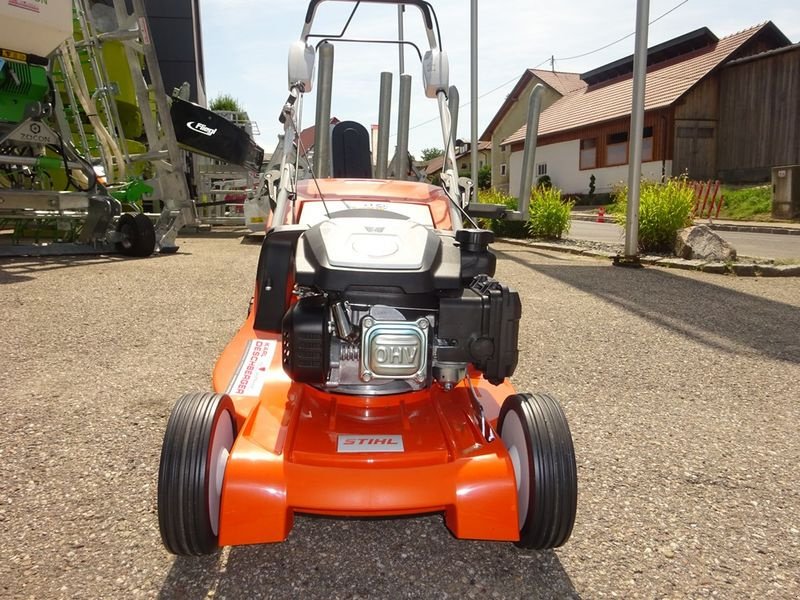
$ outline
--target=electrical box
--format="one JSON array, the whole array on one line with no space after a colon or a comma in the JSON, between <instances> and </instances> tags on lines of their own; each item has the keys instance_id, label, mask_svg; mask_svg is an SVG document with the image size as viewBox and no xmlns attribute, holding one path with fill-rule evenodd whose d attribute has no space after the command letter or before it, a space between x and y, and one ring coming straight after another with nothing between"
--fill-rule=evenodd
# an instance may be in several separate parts
<instances>
[{"instance_id":1,"label":"electrical box","mask_svg":"<svg viewBox=\"0 0 800 600\"><path fill-rule=\"evenodd\" d=\"M73 29L71 0L1 0L0 5L0 48L10 51L46 57L55 50L66 39L72 35Z\"/></svg>"},{"instance_id":2,"label":"electrical box","mask_svg":"<svg viewBox=\"0 0 800 600\"><path fill-rule=\"evenodd\" d=\"M774 167L772 170L772 214L773 218L784 219L800 219L800 165Z\"/></svg>"}]
</instances>

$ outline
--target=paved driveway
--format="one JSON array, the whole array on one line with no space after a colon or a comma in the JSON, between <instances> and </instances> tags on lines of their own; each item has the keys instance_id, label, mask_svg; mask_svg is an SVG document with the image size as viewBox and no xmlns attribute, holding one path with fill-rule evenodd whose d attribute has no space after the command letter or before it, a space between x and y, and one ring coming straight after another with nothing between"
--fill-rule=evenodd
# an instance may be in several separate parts
<instances>
[{"instance_id":1,"label":"paved driveway","mask_svg":"<svg viewBox=\"0 0 800 600\"><path fill-rule=\"evenodd\" d=\"M161 439L172 402L183 391L207 388L214 360L245 314L259 249L234 239L186 238L179 255L134 261L103 258L0 262L0 337L2 382L0 435L0 521L5 537L0 549L0 596L6 598L409 598L722 597L793 598L800 595L800 451L798 391L800 371L800 279L743 279L651 269L637 271L613 268L605 262L499 244L499 277L520 289L524 299L521 363L515 379L519 389L552 391L562 399L573 430L579 465L579 517L570 543L555 552L520 552L508 544L467 542L452 539L439 516L377 521L300 518L286 544L228 549L209 559L173 559L161 547L155 513L156 476Z\"/></svg>"}]
</instances>

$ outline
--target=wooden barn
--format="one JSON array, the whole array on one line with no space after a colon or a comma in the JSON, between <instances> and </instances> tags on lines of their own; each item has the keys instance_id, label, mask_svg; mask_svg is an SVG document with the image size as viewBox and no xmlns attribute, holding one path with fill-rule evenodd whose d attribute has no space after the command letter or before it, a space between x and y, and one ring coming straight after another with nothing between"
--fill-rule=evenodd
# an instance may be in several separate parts
<instances>
[{"instance_id":1,"label":"wooden barn","mask_svg":"<svg viewBox=\"0 0 800 600\"><path fill-rule=\"evenodd\" d=\"M719 178L728 183L769 181L772 166L800 163L800 45L794 45L771 21L720 39L704 27L649 49L645 105L643 176L652 179L685 173L695 180ZM567 193L588 193L592 176L597 193L607 192L627 177L633 62L632 55L581 75L582 86L564 94L543 111L540 120L535 176L548 175L553 184ZM503 140L501 146L508 152L509 193L517 195L526 127L521 122L517 130ZM483 139L490 139L492 132L487 130Z\"/></svg>"},{"instance_id":2,"label":"wooden barn","mask_svg":"<svg viewBox=\"0 0 800 600\"><path fill-rule=\"evenodd\" d=\"M719 77L719 120L716 172L722 180L736 182L760 182L769 180L771 166L800 165L800 43L732 61L724 65Z\"/></svg>"}]
</instances>

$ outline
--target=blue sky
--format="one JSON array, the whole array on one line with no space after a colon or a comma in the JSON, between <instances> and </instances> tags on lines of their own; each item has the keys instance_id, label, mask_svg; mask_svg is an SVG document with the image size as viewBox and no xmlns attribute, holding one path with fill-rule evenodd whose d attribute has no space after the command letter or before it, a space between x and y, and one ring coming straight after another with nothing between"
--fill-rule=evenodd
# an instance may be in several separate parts
<instances>
[{"instance_id":1,"label":"blue sky","mask_svg":"<svg viewBox=\"0 0 800 600\"><path fill-rule=\"evenodd\" d=\"M565 59L593 51L634 31L636 0L571 0L563 2L531 2L527 0L479 0L479 93L486 96L479 101L479 126L481 133L525 69L545 63L539 68L548 68L551 55L555 57L555 70L580 73L633 53L634 36L603 50L577 59ZM257 141L268 151L274 147L280 128L277 117L287 94L286 58L289 44L299 38L307 5L303 0L201 0L207 92L209 98L227 92L239 99L261 130ZM800 4L795 0L771 0L762 3L749 0L651 0L650 21L675 8L671 13L649 27L649 46L704 26L721 37L771 19L794 43L800 41ZM340 44L336 48L332 113L342 119L356 120L368 127L377 121L379 75L383 70L398 72L398 52L394 46ZM451 84L458 86L463 106L469 99L469 0L431 0L441 23L443 44L450 56ZM406 53L406 69L413 77L410 149L417 157L423 148L443 146L438 122L424 124L438 115L435 101L423 96L421 70L415 52ZM353 37L397 38L396 7L363 3L349 31ZM327 33L340 30L353 4L345 2L325 2L319 7L316 31ZM419 10L409 7L406 14L406 38L424 44ZM469 106L461 109L458 135L466 139L470 138ZM315 93L306 96L303 126L313 125ZM396 123L396 107L393 116L393 134ZM395 75L394 88L396 96L398 83Z\"/></svg>"}]
</instances>

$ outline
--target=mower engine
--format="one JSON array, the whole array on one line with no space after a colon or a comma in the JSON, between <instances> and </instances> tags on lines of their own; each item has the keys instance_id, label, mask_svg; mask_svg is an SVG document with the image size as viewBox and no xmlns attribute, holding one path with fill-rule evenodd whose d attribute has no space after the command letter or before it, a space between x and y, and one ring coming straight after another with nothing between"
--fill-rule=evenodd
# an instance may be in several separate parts
<instances>
[{"instance_id":1,"label":"mower engine","mask_svg":"<svg viewBox=\"0 0 800 600\"><path fill-rule=\"evenodd\" d=\"M299 239L295 257L295 292L299 297L285 315L282 328L284 369L293 380L342 393L369 396L395 394L424 389L435 381L448 390L464 378L470 364L488 380L496 385L513 374L518 358L517 342L521 305L518 294L493 279L497 259L487 248L495 236L486 230L434 231L401 216L379 211L379 215L365 214L374 211L350 210L309 229Z\"/></svg>"}]
</instances>

